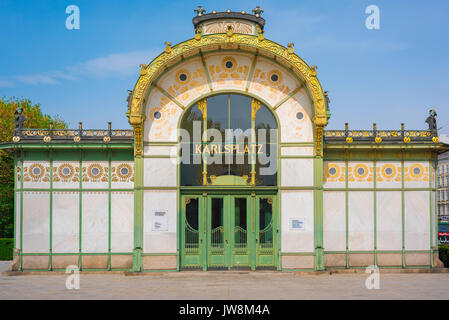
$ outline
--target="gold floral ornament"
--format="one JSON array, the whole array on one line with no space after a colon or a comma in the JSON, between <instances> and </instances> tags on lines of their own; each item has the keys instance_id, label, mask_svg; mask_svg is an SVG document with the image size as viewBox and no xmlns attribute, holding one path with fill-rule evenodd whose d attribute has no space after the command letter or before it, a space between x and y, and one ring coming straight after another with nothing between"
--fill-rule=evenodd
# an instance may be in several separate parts
<instances>
[{"instance_id":1,"label":"gold floral ornament","mask_svg":"<svg viewBox=\"0 0 449 320\"><path fill-rule=\"evenodd\" d=\"M228 37L232 37L233 35L234 34L232 25L228 25L227 27L227 31L226 34Z\"/></svg>"},{"instance_id":2,"label":"gold floral ornament","mask_svg":"<svg viewBox=\"0 0 449 320\"><path fill-rule=\"evenodd\" d=\"M410 137L404 137L403 141L404 139L404 143L410 143L411 139Z\"/></svg>"},{"instance_id":3,"label":"gold floral ornament","mask_svg":"<svg viewBox=\"0 0 449 320\"><path fill-rule=\"evenodd\" d=\"M45 136L43 139L43 141L47 143L51 141L51 137L49 136Z\"/></svg>"},{"instance_id":4,"label":"gold floral ornament","mask_svg":"<svg viewBox=\"0 0 449 320\"><path fill-rule=\"evenodd\" d=\"M433 137L432 140L434 143L438 143L439 141L439 137Z\"/></svg>"},{"instance_id":5,"label":"gold floral ornament","mask_svg":"<svg viewBox=\"0 0 449 320\"><path fill-rule=\"evenodd\" d=\"M347 137L346 140L347 143L350 144L353 142L353 138L351 137Z\"/></svg>"},{"instance_id":6,"label":"gold floral ornament","mask_svg":"<svg viewBox=\"0 0 449 320\"><path fill-rule=\"evenodd\" d=\"M268 80L271 85L279 85L282 81L282 75L279 71L275 70L273 70L268 73Z\"/></svg>"},{"instance_id":7,"label":"gold floral ornament","mask_svg":"<svg viewBox=\"0 0 449 320\"><path fill-rule=\"evenodd\" d=\"M81 139L79 136L75 136L74 138L73 136L73 140L75 143L79 143Z\"/></svg>"},{"instance_id":8,"label":"gold floral ornament","mask_svg":"<svg viewBox=\"0 0 449 320\"><path fill-rule=\"evenodd\" d=\"M31 177L33 180L34 181L40 180L40 179L44 176L45 172L44 166L38 163L33 163L33 164L29 166L29 168L28 172Z\"/></svg>"},{"instance_id":9,"label":"gold floral ornament","mask_svg":"<svg viewBox=\"0 0 449 320\"><path fill-rule=\"evenodd\" d=\"M105 143L109 143L111 139L110 136L105 136L104 135L103 140Z\"/></svg>"},{"instance_id":10,"label":"gold floral ornament","mask_svg":"<svg viewBox=\"0 0 449 320\"><path fill-rule=\"evenodd\" d=\"M99 180L102 176L104 172L104 171L101 165L96 163L89 165L87 169L87 174L91 179L95 181Z\"/></svg>"},{"instance_id":11,"label":"gold floral ornament","mask_svg":"<svg viewBox=\"0 0 449 320\"><path fill-rule=\"evenodd\" d=\"M140 71L141 76L144 76L147 72L146 67L147 69L147 65L143 64L140 64L139 67L141 68Z\"/></svg>"},{"instance_id":12,"label":"gold floral ornament","mask_svg":"<svg viewBox=\"0 0 449 320\"><path fill-rule=\"evenodd\" d=\"M170 54L172 50L171 45L172 45L171 42L169 42L165 41L164 43L166 46L164 50L165 53Z\"/></svg>"},{"instance_id":13,"label":"gold floral ornament","mask_svg":"<svg viewBox=\"0 0 449 320\"><path fill-rule=\"evenodd\" d=\"M293 46L294 48L294 43L288 43L288 52L289 54L293 54L294 53L294 49Z\"/></svg>"},{"instance_id":14,"label":"gold floral ornament","mask_svg":"<svg viewBox=\"0 0 449 320\"><path fill-rule=\"evenodd\" d=\"M378 136L378 137L375 138L375 142L378 144L380 144L382 142L382 138Z\"/></svg>"},{"instance_id":15,"label":"gold floral ornament","mask_svg":"<svg viewBox=\"0 0 449 320\"><path fill-rule=\"evenodd\" d=\"M125 180L129 180L133 173L132 167L129 164L123 163L117 167L117 175L122 181Z\"/></svg>"},{"instance_id":16,"label":"gold floral ornament","mask_svg":"<svg viewBox=\"0 0 449 320\"><path fill-rule=\"evenodd\" d=\"M191 75L189 71L186 69L182 69L178 71L175 76L175 81L181 85L185 85L189 83L191 79Z\"/></svg>"},{"instance_id":17,"label":"gold floral ornament","mask_svg":"<svg viewBox=\"0 0 449 320\"><path fill-rule=\"evenodd\" d=\"M16 143L20 141L20 137L18 136L14 136L12 139L13 142Z\"/></svg>"},{"instance_id":18,"label":"gold floral ornament","mask_svg":"<svg viewBox=\"0 0 449 320\"><path fill-rule=\"evenodd\" d=\"M229 73L229 72L233 72L237 67L237 60L232 57L228 56L224 58L221 63L222 65L223 70Z\"/></svg>"},{"instance_id":19,"label":"gold floral ornament","mask_svg":"<svg viewBox=\"0 0 449 320\"><path fill-rule=\"evenodd\" d=\"M74 167L70 164L68 163L64 163L58 167L57 171L56 171L59 176L63 182L65 182L70 181L70 180L73 176L75 172L75 171ZM54 178L55 181L59 181L58 177L56 175Z\"/></svg>"}]
</instances>

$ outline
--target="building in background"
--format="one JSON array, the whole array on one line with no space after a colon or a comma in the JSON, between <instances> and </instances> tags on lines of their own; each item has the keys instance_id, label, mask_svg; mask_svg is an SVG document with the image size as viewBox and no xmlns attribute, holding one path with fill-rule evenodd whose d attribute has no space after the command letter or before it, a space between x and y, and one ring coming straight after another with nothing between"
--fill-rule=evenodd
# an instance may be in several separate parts
<instances>
[{"instance_id":1,"label":"building in background","mask_svg":"<svg viewBox=\"0 0 449 320\"><path fill-rule=\"evenodd\" d=\"M438 204L439 216L440 220L449 218L449 152L442 154L439 156L438 165Z\"/></svg>"}]
</instances>

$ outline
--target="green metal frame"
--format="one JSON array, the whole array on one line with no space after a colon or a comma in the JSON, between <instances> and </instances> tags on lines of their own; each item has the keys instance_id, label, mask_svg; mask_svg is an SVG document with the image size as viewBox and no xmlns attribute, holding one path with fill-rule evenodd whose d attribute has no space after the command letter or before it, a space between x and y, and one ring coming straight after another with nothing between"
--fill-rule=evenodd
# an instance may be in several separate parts
<instances>
[{"instance_id":1,"label":"green metal frame","mask_svg":"<svg viewBox=\"0 0 449 320\"><path fill-rule=\"evenodd\" d=\"M20 232L19 239L15 241L16 245L20 250L20 260L19 271L45 271L45 269L23 269L23 256L48 256L49 260L47 271L60 270L53 267L53 256L79 256L78 265L80 270L82 270L82 256L103 255L108 256L108 263L107 268L93 269L91 270L130 270L121 268L112 268L111 263L111 255L132 255L132 252L112 252L111 243L112 239L111 220L111 207L112 193L120 191L134 191L136 188L113 188L111 176L112 172L112 161L132 161L132 156L129 144L126 149L121 146L112 145L108 148L103 146L100 150L85 149L79 146L76 148L68 148L58 144L56 149L53 145L38 145L39 147L29 148L16 148L15 171L15 202L17 202L18 193L20 193L20 210L15 212L15 223L19 223ZM23 252L23 191L39 191L48 192L49 196L49 253L41 253ZM78 192L79 198L79 235L78 252L53 252L53 193L59 191ZM82 229L83 219L82 204L83 192L108 192L108 252L88 253L82 251ZM79 188L55 188L53 182L54 167L52 162L64 160L71 161L76 160L78 157L79 171ZM104 161L108 162L108 188L83 188L82 175L82 169L83 161L90 161L93 160ZM25 161L40 161L48 161L50 166L49 169L50 180L48 188L24 188L24 179L23 177ZM17 185L18 165L20 161L20 181ZM17 226L15 226L15 239L17 236Z\"/></svg>"}]
</instances>

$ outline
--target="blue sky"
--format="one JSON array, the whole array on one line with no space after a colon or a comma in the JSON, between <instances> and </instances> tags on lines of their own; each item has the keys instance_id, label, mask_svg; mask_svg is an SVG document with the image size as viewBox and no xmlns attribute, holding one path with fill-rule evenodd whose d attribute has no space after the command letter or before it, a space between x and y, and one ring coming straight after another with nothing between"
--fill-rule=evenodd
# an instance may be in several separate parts
<instances>
[{"instance_id":1,"label":"blue sky","mask_svg":"<svg viewBox=\"0 0 449 320\"><path fill-rule=\"evenodd\" d=\"M332 116L327 128L342 129L347 121L353 129L370 128L375 121L379 128L388 129L400 128L401 121L410 129L426 129L425 121L430 107L437 109L439 127L449 123L448 93L449 89L449 18L449 0L420 1L414 0L365 0L223 1L81 0L0 0L0 37L2 44L0 55L0 96L26 98L40 104L45 113L60 116L76 128L78 121L83 121L85 127L102 128L111 120L114 128L127 128L126 105L127 90L133 88L138 77L139 63L147 64L164 49L164 40L175 44L193 36L193 9L200 4L209 12L216 10L251 11L257 4L262 7L266 21L265 37L283 44L295 42L295 52L310 65L317 65L319 78L324 89L330 92ZM372 3L380 8L380 30L368 30L365 26L365 8ZM66 30L66 7L72 3L80 8L81 30ZM440 133L449 134L449 125L442 129Z\"/></svg>"}]
</instances>

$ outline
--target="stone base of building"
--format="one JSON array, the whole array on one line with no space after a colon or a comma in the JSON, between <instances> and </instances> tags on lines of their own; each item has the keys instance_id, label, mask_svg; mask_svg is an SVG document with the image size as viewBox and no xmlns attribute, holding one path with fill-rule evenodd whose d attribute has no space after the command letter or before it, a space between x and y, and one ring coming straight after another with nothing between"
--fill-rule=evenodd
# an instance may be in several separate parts
<instances>
[{"instance_id":1,"label":"stone base of building","mask_svg":"<svg viewBox=\"0 0 449 320\"><path fill-rule=\"evenodd\" d=\"M110 255L55 255L51 256L51 267L50 264L50 256L37 254L22 256L22 271L61 271L66 269L70 266L80 267L81 271L115 271L113 270L127 271L131 270L133 265L133 256L130 254ZM378 252L377 254L371 253L328 253L324 254L324 266L326 270L345 269L359 269L374 265L376 260L377 266L382 269L391 268L401 269L414 268L431 269L431 252L407 252L404 254L396 252ZM178 262L176 254L151 255L145 254L142 257L142 271L176 271ZM303 254L298 255L283 255L281 258L281 269L284 271L307 270L313 271L315 268L315 256ZM17 254L9 267L7 272L18 272L20 269L20 259ZM433 269L444 268L444 265L438 257L438 252L433 252Z\"/></svg>"}]
</instances>

